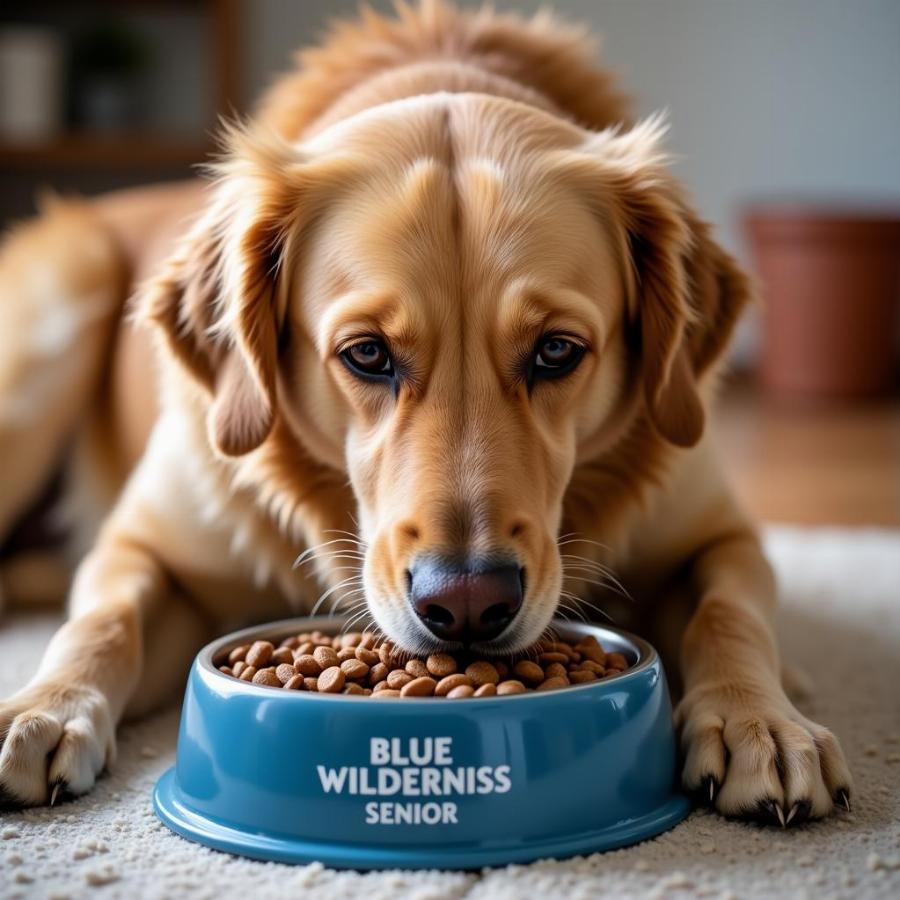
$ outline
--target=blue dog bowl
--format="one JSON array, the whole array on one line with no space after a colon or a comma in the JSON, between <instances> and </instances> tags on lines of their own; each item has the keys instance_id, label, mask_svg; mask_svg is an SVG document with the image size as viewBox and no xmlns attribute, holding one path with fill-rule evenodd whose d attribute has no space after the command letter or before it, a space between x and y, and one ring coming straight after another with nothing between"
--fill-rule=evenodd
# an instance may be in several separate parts
<instances>
[{"instance_id":1,"label":"blue dog bowl","mask_svg":"<svg viewBox=\"0 0 900 900\"><path fill-rule=\"evenodd\" d=\"M642 639L608 628L559 621L554 624L563 640L594 634L605 648L623 652L632 667L621 674L601 681L550 692L471 699L385 699L277 690L223 676L213 665L233 647L260 639L278 639L306 630L335 631L338 620L313 618L290 620L237 632L207 645L196 657L187 684L175 765L157 782L153 802L162 821L178 834L213 848L259 859L355 868L475 868L592 852L633 844L670 828L687 816L689 801L676 787L676 751L668 687L656 651Z\"/></svg>"}]
</instances>

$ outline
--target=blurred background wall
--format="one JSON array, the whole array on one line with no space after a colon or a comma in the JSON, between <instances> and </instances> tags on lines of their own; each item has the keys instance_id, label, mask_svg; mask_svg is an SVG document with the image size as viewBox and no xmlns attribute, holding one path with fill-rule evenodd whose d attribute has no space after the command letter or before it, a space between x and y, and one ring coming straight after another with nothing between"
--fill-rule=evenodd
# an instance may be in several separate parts
<instances>
[{"instance_id":1,"label":"blurred background wall","mask_svg":"<svg viewBox=\"0 0 900 900\"><path fill-rule=\"evenodd\" d=\"M550 3L561 15L588 24L603 40L602 58L619 73L640 114L667 109L671 124L669 147L700 211L717 225L723 241L747 261L748 251L740 226L740 212L748 200L799 198L885 208L900 207L900 2L893 0L557 0ZM186 176L205 153L217 111L246 110L255 96L288 64L294 48L317 40L331 18L355 11L357 0L305 2L298 0L7 0L0 8L0 25L39 25L59 32L68 73L58 134L22 142L0 137L0 223L30 212L38 185L93 192L127 184ZM140 85L133 116L97 139L79 118L78 97L73 95L72 57L85 33L119 22L143 44L134 80ZM743 362L755 353L752 321L739 342L737 357ZM498 0L498 8L534 12L540 0ZM388 0L374 0L373 7L390 9Z\"/></svg>"}]
</instances>

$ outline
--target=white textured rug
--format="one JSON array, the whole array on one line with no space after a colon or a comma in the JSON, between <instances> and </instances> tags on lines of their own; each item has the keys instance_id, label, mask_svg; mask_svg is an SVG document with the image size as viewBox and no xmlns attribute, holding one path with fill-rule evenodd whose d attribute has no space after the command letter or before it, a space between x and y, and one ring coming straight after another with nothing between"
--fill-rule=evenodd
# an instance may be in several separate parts
<instances>
[{"instance_id":1,"label":"white textured rug","mask_svg":"<svg viewBox=\"0 0 900 900\"><path fill-rule=\"evenodd\" d=\"M122 731L118 766L86 797L58 808L3 814L0 820L0 897L254 898L364 897L370 900L473 898L721 897L900 898L900 533L867 531L809 531L774 529L767 536L783 587L781 634L784 651L813 676L818 694L805 710L835 730L843 742L855 779L854 812L788 832L724 820L701 811L667 834L634 848L561 862L551 861L474 873L334 872L316 864L303 867L256 863L200 848L171 834L155 819L150 800L151 785L174 758L177 710ZM8 693L30 676L57 617L44 615L12 617L0 624L0 696Z\"/></svg>"}]
</instances>

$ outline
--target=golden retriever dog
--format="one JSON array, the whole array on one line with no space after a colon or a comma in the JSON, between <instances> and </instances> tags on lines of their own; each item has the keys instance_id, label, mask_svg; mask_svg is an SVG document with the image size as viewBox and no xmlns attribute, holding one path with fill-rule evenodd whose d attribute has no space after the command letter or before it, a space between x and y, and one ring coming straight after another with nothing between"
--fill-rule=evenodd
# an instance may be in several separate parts
<instances>
[{"instance_id":1,"label":"golden retriever dog","mask_svg":"<svg viewBox=\"0 0 900 900\"><path fill-rule=\"evenodd\" d=\"M658 119L634 124L583 34L544 14L529 20L426 1L389 19L369 12L337 29L272 88L247 126L228 130L212 184L190 183L78 201L53 200L39 217L11 232L0 252L0 532L9 530L63 459L74 546L87 548L72 581L69 619L52 640L33 680L0 704L0 786L8 804L32 805L85 793L114 755L116 723L158 705L180 691L190 658L204 641L237 623L309 612L323 596L409 650L472 648L482 654L505 654L541 639L556 614L583 603L650 637L673 662L685 787L722 813L793 825L849 803L851 778L836 738L798 712L782 688L773 619L776 589L756 533L728 489L706 425L718 365L748 293L748 281L696 216L666 166ZM11 602L26 580L10 577L5 588Z\"/></svg>"}]
</instances>

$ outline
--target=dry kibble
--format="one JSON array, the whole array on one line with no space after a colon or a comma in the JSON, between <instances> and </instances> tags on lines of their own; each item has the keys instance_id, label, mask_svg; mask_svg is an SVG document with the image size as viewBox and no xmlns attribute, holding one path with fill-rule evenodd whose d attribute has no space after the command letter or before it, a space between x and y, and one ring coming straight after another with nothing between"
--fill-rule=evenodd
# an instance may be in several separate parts
<instances>
[{"instance_id":1,"label":"dry kibble","mask_svg":"<svg viewBox=\"0 0 900 900\"><path fill-rule=\"evenodd\" d=\"M447 695L447 699L462 699L470 697L474 695L475 691L472 686L463 684L452 689Z\"/></svg>"},{"instance_id":2,"label":"dry kibble","mask_svg":"<svg viewBox=\"0 0 900 900\"><path fill-rule=\"evenodd\" d=\"M419 678L428 676L430 673L425 663L419 659L410 659L404 667L406 672L410 674L414 678Z\"/></svg>"},{"instance_id":3,"label":"dry kibble","mask_svg":"<svg viewBox=\"0 0 900 900\"><path fill-rule=\"evenodd\" d=\"M413 680L413 676L404 670L398 669L389 673L387 677L387 683L390 688L400 690L407 684Z\"/></svg>"},{"instance_id":4,"label":"dry kibble","mask_svg":"<svg viewBox=\"0 0 900 900\"><path fill-rule=\"evenodd\" d=\"M544 671L538 664L529 660L520 660L514 667L513 672L523 681L531 685L536 685L541 683L544 679Z\"/></svg>"},{"instance_id":5,"label":"dry kibble","mask_svg":"<svg viewBox=\"0 0 900 900\"><path fill-rule=\"evenodd\" d=\"M233 666L237 661L246 661L246 654L250 649L250 645L240 645L231 651L228 656L228 663Z\"/></svg>"},{"instance_id":6,"label":"dry kibble","mask_svg":"<svg viewBox=\"0 0 900 900\"><path fill-rule=\"evenodd\" d=\"M282 663L275 668L275 674L281 684L285 684L298 674L295 668L292 664Z\"/></svg>"},{"instance_id":7,"label":"dry kibble","mask_svg":"<svg viewBox=\"0 0 900 900\"><path fill-rule=\"evenodd\" d=\"M246 661L249 665L254 666L259 669L267 666L271 659L274 651L274 647L272 643L268 641L256 641L251 646L246 655Z\"/></svg>"},{"instance_id":8,"label":"dry kibble","mask_svg":"<svg viewBox=\"0 0 900 900\"><path fill-rule=\"evenodd\" d=\"M339 660L337 654L333 648L324 646L317 646L312 655L315 660L320 666L322 670L339 666Z\"/></svg>"},{"instance_id":9,"label":"dry kibble","mask_svg":"<svg viewBox=\"0 0 900 900\"><path fill-rule=\"evenodd\" d=\"M313 655L307 654L299 655L295 660L295 667L297 671L305 676L317 676L322 672L322 667Z\"/></svg>"},{"instance_id":10,"label":"dry kibble","mask_svg":"<svg viewBox=\"0 0 900 900\"><path fill-rule=\"evenodd\" d=\"M278 665L287 664L293 665L293 653L291 649L286 647L279 647L272 653L271 663L277 667Z\"/></svg>"},{"instance_id":11,"label":"dry kibble","mask_svg":"<svg viewBox=\"0 0 900 900\"><path fill-rule=\"evenodd\" d=\"M440 653L429 655L426 661L427 671L440 679L457 671L457 664L455 659L448 654Z\"/></svg>"},{"instance_id":12,"label":"dry kibble","mask_svg":"<svg viewBox=\"0 0 900 900\"><path fill-rule=\"evenodd\" d=\"M432 677L424 676L409 681L401 688L400 695L406 697L427 697L433 695L436 687L436 682Z\"/></svg>"},{"instance_id":13,"label":"dry kibble","mask_svg":"<svg viewBox=\"0 0 900 900\"><path fill-rule=\"evenodd\" d=\"M499 673L494 665L487 661L477 661L466 667L465 673L469 678L474 686L477 687L488 684L495 685L500 679Z\"/></svg>"},{"instance_id":14,"label":"dry kibble","mask_svg":"<svg viewBox=\"0 0 900 900\"><path fill-rule=\"evenodd\" d=\"M333 666L325 669L318 678L317 686L319 692L328 693L338 693L345 687L346 677L342 669L338 666Z\"/></svg>"},{"instance_id":15,"label":"dry kibble","mask_svg":"<svg viewBox=\"0 0 900 900\"><path fill-rule=\"evenodd\" d=\"M235 647L215 663L224 676L288 690L379 697L431 697L452 699L491 697L560 689L572 685L585 685L614 676L630 667L627 658L620 652L607 652L594 637L581 638L576 645L562 641L544 642L509 660L484 659L467 653L433 653L424 659L399 652L389 640L380 642L372 632L357 632L331 637L318 630L291 636L277 644L263 640Z\"/></svg>"},{"instance_id":16,"label":"dry kibble","mask_svg":"<svg viewBox=\"0 0 900 900\"><path fill-rule=\"evenodd\" d=\"M368 675L370 670L368 665L357 659L355 655L341 662L341 668L347 678L353 680L358 680L364 678Z\"/></svg>"},{"instance_id":17,"label":"dry kibble","mask_svg":"<svg viewBox=\"0 0 900 900\"><path fill-rule=\"evenodd\" d=\"M459 673L456 673L443 677L437 684L435 690L435 695L440 696L446 696L452 690L462 685L468 686L472 686L472 682L470 678L467 674Z\"/></svg>"},{"instance_id":18,"label":"dry kibble","mask_svg":"<svg viewBox=\"0 0 900 900\"><path fill-rule=\"evenodd\" d=\"M372 667L379 663L380 659L376 652L364 646L360 646L355 649L355 654L356 658L370 667Z\"/></svg>"},{"instance_id":19,"label":"dry kibble","mask_svg":"<svg viewBox=\"0 0 900 900\"><path fill-rule=\"evenodd\" d=\"M253 683L272 687L281 687L282 683L277 676L273 668L269 667L258 670L253 677Z\"/></svg>"},{"instance_id":20,"label":"dry kibble","mask_svg":"<svg viewBox=\"0 0 900 900\"><path fill-rule=\"evenodd\" d=\"M558 662L552 662L544 667L544 673L545 679L562 677L566 677L567 673L566 667L562 664Z\"/></svg>"}]
</instances>

